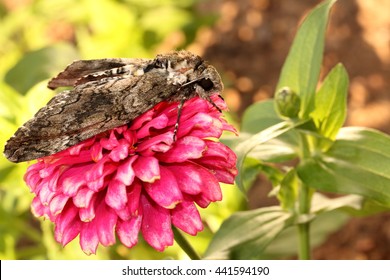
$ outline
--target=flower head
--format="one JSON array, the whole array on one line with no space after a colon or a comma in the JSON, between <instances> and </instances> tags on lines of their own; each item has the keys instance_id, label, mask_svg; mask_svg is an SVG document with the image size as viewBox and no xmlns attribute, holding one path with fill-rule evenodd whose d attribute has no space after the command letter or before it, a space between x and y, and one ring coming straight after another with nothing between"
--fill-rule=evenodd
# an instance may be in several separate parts
<instances>
[{"instance_id":1,"label":"flower head","mask_svg":"<svg viewBox=\"0 0 390 280\"><path fill-rule=\"evenodd\" d=\"M137 118L128 125L116 128L93 137L57 154L40 159L28 168L25 179L31 190L36 196L33 201L32 210L35 215L46 217L55 223L55 239L64 246L79 235L81 248L87 254L95 253L99 243L105 246L114 245L117 236L126 247L133 247L137 242L140 231L148 243L157 250L162 251L173 243L172 225L194 236L204 228L196 205L205 208L212 202L222 200L219 182L232 184L237 173L236 166L236 156L228 147L211 139L219 138L224 130L235 132L234 128L223 119L220 112L208 102L196 96L184 104L175 141L173 135L174 127L177 120L177 103L162 102ZM211 99L222 109L226 109L226 104L215 94Z\"/></svg>"}]
</instances>

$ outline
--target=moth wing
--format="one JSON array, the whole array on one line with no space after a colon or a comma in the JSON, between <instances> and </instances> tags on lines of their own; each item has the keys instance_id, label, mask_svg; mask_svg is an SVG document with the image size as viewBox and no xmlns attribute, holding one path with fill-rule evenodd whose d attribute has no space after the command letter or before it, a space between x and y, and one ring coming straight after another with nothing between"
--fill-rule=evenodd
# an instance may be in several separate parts
<instances>
[{"instance_id":1,"label":"moth wing","mask_svg":"<svg viewBox=\"0 0 390 280\"><path fill-rule=\"evenodd\" d=\"M166 78L160 75L149 77L148 75L127 77L127 78L116 77L105 82L97 81L78 86L72 90L63 91L54 96L47 105L38 111L34 117L17 130L15 134L8 141L5 147L4 154L10 161L19 162L31 160L57 153L97 134L127 124L136 117L151 108L154 104L139 103L139 101L148 96L158 86L163 86ZM153 80L153 84L150 84L149 80Z\"/></svg>"},{"instance_id":2,"label":"moth wing","mask_svg":"<svg viewBox=\"0 0 390 280\"><path fill-rule=\"evenodd\" d=\"M61 72L55 77L49 81L48 86L51 89L55 89L59 87L70 86L75 86L80 78L85 77L94 73L101 72L131 64L140 65L150 61L146 59L118 58L111 58L109 59L80 60L74 62L69 65Z\"/></svg>"}]
</instances>

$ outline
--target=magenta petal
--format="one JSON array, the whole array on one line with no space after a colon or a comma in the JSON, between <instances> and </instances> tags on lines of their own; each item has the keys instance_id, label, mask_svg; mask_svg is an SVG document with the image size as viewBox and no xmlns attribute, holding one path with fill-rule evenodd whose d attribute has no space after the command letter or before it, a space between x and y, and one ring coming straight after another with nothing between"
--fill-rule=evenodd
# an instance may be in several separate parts
<instances>
[{"instance_id":1,"label":"magenta petal","mask_svg":"<svg viewBox=\"0 0 390 280\"><path fill-rule=\"evenodd\" d=\"M127 195L128 197L128 208L131 214L134 215L139 215L141 214L137 211L139 210L140 197L142 186L138 180L132 184L131 189L128 193Z\"/></svg>"},{"instance_id":2,"label":"magenta petal","mask_svg":"<svg viewBox=\"0 0 390 280\"><path fill-rule=\"evenodd\" d=\"M117 232L118 237L123 244L127 247L130 248L136 244L137 244L138 240L138 234L141 227L142 217L143 216L136 216L129 219L131 220L125 221L119 221L118 224L116 232Z\"/></svg>"},{"instance_id":3,"label":"magenta petal","mask_svg":"<svg viewBox=\"0 0 390 280\"><path fill-rule=\"evenodd\" d=\"M153 157L144 157L142 156L137 158L133 165L133 169L135 173L135 174L140 180L145 182L152 183L160 178L160 172L159 163L157 159Z\"/></svg>"},{"instance_id":4,"label":"magenta petal","mask_svg":"<svg viewBox=\"0 0 390 280\"><path fill-rule=\"evenodd\" d=\"M167 246L171 246L173 243L173 233L171 227L171 222L170 211L155 204L151 201L145 196L141 194L141 201L143 209L143 218L141 228L142 233L145 240L149 244L154 248L159 251L163 251Z\"/></svg>"},{"instance_id":5,"label":"magenta petal","mask_svg":"<svg viewBox=\"0 0 390 280\"><path fill-rule=\"evenodd\" d=\"M70 204L68 204L60 215L58 215L55 221L56 225L55 230L55 237L56 241L60 243L64 246L72 240L79 234L81 227L81 222L78 217L78 213L77 208Z\"/></svg>"},{"instance_id":6,"label":"magenta petal","mask_svg":"<svg viewBox=\"0 0 390 280\"><path fill-rule=\"evenodd\" d=\"M131 123L130 129L133 130L137 130L141 128L144 124L145 123L153 119L153 116L155 112L153 108L152 110L150 110L133 120Z\"/></svg>"},{"instance_id":7,"label":"magenta petal","mask_svg":"<svg viewBox=\"0 0 390 280\"><path fill-rule=\"evenodd\" d=\"M170 169L176 178L180 190L188 194L195 195L199 194L201 191L202 187L201 187L204 183L208 181L203 178L203 170L201 170L199 165L188 162L182 162L184 163L168 165Z\"/></svg>"},{"instance_id":8,"label":"magenta petal","mask_svg":"<svg viewBox=\"0 0 390 280\"><path fill-rule=\"evenodd\" d=\"M47 207L42 204L39 198L40 197L35 197L32 202L31 206L31 210L34 216L38 217L43 216L53 222L55 219L54 215L52 215Z\"/></svg>"},{"instance_id":9,"label":"magenta petal","mask_svg":"<svg viewBox=\"0 0 390 280\"><path fill-rule=\"evenodd\" d=\"M115 177L116 180L120 181L127 186L128 186L133 182L135 175L132 165L134 162L134 161L139 157L135 155L126 160L118 167Z\"/></svg>"},{"instance_id":10,"label":"magenta petal","mask_svg":"<svg viewBox=\"0 0 390 280\"><path fill-rule=\"evenodd\" d=\"M173 142L173 132L170 131L165 133L157 135L148 139L144 141L138 146L137 151L141 153L146 156L147 155L151 156L155 154L155 152L165 152L169 150L170 149Z\"/></svg>"},{"instance_id":11,"label":"magenta petal","mask_svg":"<svg viewBox=\"0 0 390 280\"><path fill-rule=\"evenodd\" d=\"M102 201L98 207L95 219L96 223L96 226L100 243L105 246L113 245L115 242L115 228L117 221L117 216L115 212L110 208L106 206Z\"/></svg>"},{"instance_id":12,"label":"magenta petal","mask_svg":"<svg viewBox=\"0 0 390 280\"><path fill-rule=\"evenodd\" d=\"M63 209L69 198L68 196L63 194L59 194L52 199L49 206L50 210L50 211L53 215L57 215L62 212Z\"/></svg>"},{"instance_id":13,"label":"magenta petal","mask_svg":"<svg viewBox=\"0 0 390 280\"><path fill-rule=\"evenodd\" d=\"M201 218L199 213L196 207L192 201L185 200L176 206L171 212L173 225L187 233L191 235L196 235L196 233L203 230L203 226Z\"/></svg>"},{"instance_id":14,"label":"magenta petal","mask_svg":"<svg viewBox=\"0 0 390 280\"><path fill-rule=\"evenodd\" d=\"M172 224L193 236L204 228L195 203L202 207L206 207L212 202L222 198L219 182L232 182L237 172L235 154L223 144L210 140L219 137L223 130L235 131L222 117L221 113L209 102L199 97L195 97L185 102L182 110L179 129L174 140L173 133L177 119L178 102L161 102L132 121L130 125L124 125L99 134L76 145L53 155L39 159L37 163L29 167L24 178L30 189L36 196L31 204L34 215L48 217L55 225L55 239L64 246L79 234L81 247L86 254L95 254L100 242L104 247L115 243L116 233L124 246L131 247L137 243L140 229L146 242L160 252L173 243ZM215 94L211 98L219 108L226 108L226 104Z\"/></svg>"},{"instance_id":15,"label":"magenta petal","mask_svg":"<svg viewBox=\"0 0 390 280\"><path fill-rule=\"evenodd\" d=\"M79 188L85 184L86 184L85 176L85 172L91 167L91 165L87 165L87 166L76 167L72 167L63 172L58 182L64 193L70 196L72 196L76 194Z\"/></svg>"},{"instance_id":16,"label":"magenta petal","mask_svg":"<svg viewBox=\"0 0 390 280\"><path fill-rule=\"evenodd\" d=\"M137 132L137 137L138 139L146 137L150 135L150 134L149 130L152 128L159 129L166 127L168 120L166 116L165 115L161 115L154 118L150 121L141 127Z\"/></svg>"},{"instance_id":17,"label":"magenta petal","mask_svg":"<svg viewBox=\"0 0 390 280\"><path fill-rule=\"evenodd\" d=\"M203 140L196 137L187 136L178 140L175 144L172 149L163 154L159 155L159 159L164 162L170 163L177 162L183 162L190 159L196 159L202 157L203 153L208 148Z\"/></svg>"},{"instance_id":18,"label":"magenta petal","mask_svg":"<svg viewBox=\"0 0 390 280\"><path fill-rule=\"evenodd\" d=\"M116 147L112 149L112 150L109 155L110 159L115 162L119 162L119 161L124 159L128 156L129 148L129 144L126 140L122 139L121 139Z\"/></svg>"},{"instance_id":19,"label":"magenta petal","mask_svg":"<svg viewBox=\"0 0 390 280\"><path fill-rule=\"evenodd\" d=\"M73 198L73 202L76 207L80 208L84 208L89 206L92 198L95 193L95 192L86 187L85 187L81 189L77 192L77 193Z\"/></svg>"},{"instance_id":20,"label":"magenta petal","mask_svg":"<svg viewBox=\"0 0 390 280\"><path fill-rule=\"evenodd\" d=\"M107 205L116 210L119 210L124 208L127 202L126 186L121 182L116 180L111 180L108 185L107 192L105 197L105 201Z\"/></svg>"},{"instance_id":21,"label":"magenta petal","mask_svg":"<svg viewBox=\"0 0 390 280\"><path fill-rule=\"evenodd\" d=\"M218 138L221 136L223 127L222 123L218 119L214 118L208 114L200 112L190 119L188 119L181 124L178 133L179 138L186 135L190 134L191 136L200 137L198 138L213 137Z\"/></svg>"},{"instance_id":22,"label":"magenta petal","mask_svg":"<svg viewBox=\"0 0 390 280\"><path fill-rule=\"evenodd\" d=\"M83 251L88 255L92 254L96 254L96 251L99 243L99 239L96 227L96 223L93 221L87 223L83 223L80 233L80 245Z\"/></svg>"},{"instance_id":23,"label":"magenta petal","mask_svg":"<svg viewBox=\"0 0 390 280\"><path fill-rule=\"evenodd\" d=\"M97 162L102 159L103 155L103 148L99 142L97 142L92 146L90 150L91 154L91 157L94 162Z\"/></svg>"},{"instance_id":24,"label":"magenta petal","mask_svg":"<svg viewBox=\"0 0 390 280\"><path fill-rule=\"evenodd\" d=\"M106 138L102 138L100 141L101 146L106 149L109 150L111 150L119 144L119 143L115 134L114 130L111 130L110 133L110 135L108 139Z\"/></svg>"},{"instance_id":25,"label":"magenta petal","mask_svg":"<svg viewBox=\"0 0 390 280\"><path fill-rule=\"evenodd\" d=\"M175 205L182 201L183 197L181 192L177 184L176 178L168 168L161 166L160 169L160 174L161 178L153 183L151 184L145 183L145 190L154 201L155 202L162 207L169 209L175 208Z\"/></svg>"},{"instance_id":26,"label":"magenta petal","mask_svg":"<svg viewBox=\"0 0 390 280\"><path fill-rule=\"evenodd\" d=\"M84 222L89 222L94 220L96 216L95 207L95 202L94 204L95 198L96 197L94 197L91 202L91 204L84 208L80 208L79 211L79 216L81 221Z\"/></svg>"}]
</instances>

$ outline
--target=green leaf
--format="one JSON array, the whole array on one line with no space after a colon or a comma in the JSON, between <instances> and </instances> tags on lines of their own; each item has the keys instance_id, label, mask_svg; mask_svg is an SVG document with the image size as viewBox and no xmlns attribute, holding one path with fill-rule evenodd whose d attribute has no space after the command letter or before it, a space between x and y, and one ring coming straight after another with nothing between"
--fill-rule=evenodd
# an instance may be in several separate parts
<instances>
[{"instance_id":1,"label":"green leaf","mask_svg":"<svg viewBox=\"0 0 390 280\"><path fill-rule=\"evenodd\" d=\"M335 210L340 210L351 209L358 210L362 209L364 201L364 197L357 195L348 195L340 197L334 198L329 198L316 192L313 196L311 211L311 213L318 214Z\"/></svg>"},{"instance_id":2,"label":"green leaf","mask_svg":"<svg viewBox=\"0 0 390 280\"><path fill-rule=\"evenodd\" d=\"M234 214L223 223L213 238L205 254L205 259L256 259L266 247L283 229L292 224L291 214L282 210L279 206L274 206L248 211L238 212Z\"/></svg>"},{"instance_id":3,"label":"green leaf","mask_svg":"<svg viewBox=\"0 0 390 280\"><path fill-rule=\"evenodd\" d=\"M253 104L246 109L243 115L241 125L241 132L248 132L253 134L263 130L271 126L283 121L277 114L274 107L274 100L267 100L259 102Z\"/></svg>"},{"instance_id":4,"label":"green leaf","mask_svg":"<svg viewBox=\"0 0 390 280\"><path fill-rule=\"evenodd\" d=\"M348 75L344 67L340 64L339 64L333 68L324 81L320 89L315 96L315 109L311 115L316 126L321 134L327 138L334 139L345 120L347 107L346 102L348 90Z\"/></svg>"},{"instance_id":5,"label":"green leaf","mask_svg":"<svg viewBox=\"0 0 390 280\"><path fill-rule=\"evenodd\" d=\"M295 169L291 169L284 177L280 184L279 190L277 195L278 199L280 202L281 206L284 210L293 212L295 207L295 205L298 195L299 182L299 178L297 176L296 171Z\"/></svg>"},{"instance_id":6,"label":"green leaf","mask_svg":"<svg viewBox=\"0 0 390 280\"><path fill-rule=\"evenodd\" d=\"M278 115L275 110L274 101L272 100L261 101L248 107L245 111L243 115L240 134L239 138L235 137L234 140L236 145L244 140L246 140L254 134L266 129L283 121ZM292 159L296 154L294 148L297 144L297 135L288 133L286 133L276 139L271 140L256 146L250 153L250 157L263 161L272 162L280 162Z\"/></svg>"},{"instance_id":7,"label":"green leaf","mask_svg":"<svg viewBox=\"0 0 390 280\"><path fill-rule=\"evenodd\" d=\"M257 146L265 143L270 140L275 138L292 129L296 124L290 122L284 121L286 122L281 122L262 131L254 135L248 139L240 143L235 149L237 156L237 167L239 171L237 178L236 176L236 180L238 187L242 190L244 190L243 181L241 173L244 161L247 155Z\"/></svg>"},{"instance_id":8,"label":"green leaf","mask_svg":"<svg viewBox=\"0 0 390 280\"><path fill-rule=\"evenodd\" d=\"M72 46L65 44L58 44L28 53L6 74L5 79L6 82L19 92L23 94L27 92L32 86L41 81L50 78L62 69L73 60L77 58L76 50Z\"/></svg>"},{"instance_id":9,"label":"green leaf","mask_svg":"<svg viewBox=\"0 0 390 280\"><path fill-rule=\"evenodd\" d=\"M310 231L310 240L311 250L323 243L331 233L335 232L341 228L350 218L348 214L340 210L333 210L335 211L325 212L317 217L311 222ZM281 258L284 259L296 256L299 241L296 227L290 226L282 231L267 247L259 258L260 259L277 259Z\"/></svg>"},{"instance_id":10,"label":"green leaf","mask_svg":"<svg viewBox=\"0 0 390 280\"><path fill-rule=\"evenodd\" d=\"M314 108L314 95L319 76L324 46L325 31L328 19L329 10L335 2L335 0L329 0L322 3L310 12L303 22L298 31L291 47L287 58L283 66L281 75L275 92L279 92L283 87L287 87L300 96L301 100L301 109L299 115L301 119L306 119Z\"/></svg>"},{"instance_id":11,"label":"green leaf","mask_svg":"<svg viewBox=\"0 0 390 280\"><path fill-rule=\"evenodd\" d=\"M351 194L358 194L370 199L372 199L385 206L390 206L390 137L378 131L362 128L351 127L341 129L339 134L334 144L326 153L318 155L303 162L298 167L298 174L302 181L309 186L321 191Z\"/></svg>"}]
</instances>

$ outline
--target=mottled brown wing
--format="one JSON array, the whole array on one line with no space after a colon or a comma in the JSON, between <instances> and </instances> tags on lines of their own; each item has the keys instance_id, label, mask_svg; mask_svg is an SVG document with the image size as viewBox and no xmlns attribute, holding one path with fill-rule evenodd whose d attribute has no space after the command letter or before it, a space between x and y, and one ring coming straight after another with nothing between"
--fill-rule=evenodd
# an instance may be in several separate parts
<instances>
[{"instance_id":1,"label":"mottled brown wing","mask_svg":"<svg viewBox=\"0 0 390 280\"><path fill-rule=\"evenodd\" d=\"M117 77L91 82L77 86L73 89L59 93L50 100L47 105L38 111L34 117L17 130L13 137L9 139L5 147L4 154L11 162L19 162L31 160L57 153L82 141L107 130L126 124L158 103L167 98L177 90L178 86L169 86L166 82L166 77L159 72L152 71L139 76ZM158 93L163 93L160 97Z\"/></svg>"},{"instance_id":2,"label":"mottled brown wing","mask_svg":"<svg viewBox=\"0 0 390 280\"><path fill-rule=\"evenodd\" d=\"M75 86L80 78L85 77L94 73L101 73L101 72L133 64L136 65L144 65L150 61L146 59L118 58L110 58L108 59L80 60L74 62L69 65L61 72L55 77L49 81L48 86L51 89L55 89L59 87L71 86ZM86 79L85 82L89 82Z\"/></svg>"}]
</instances>

